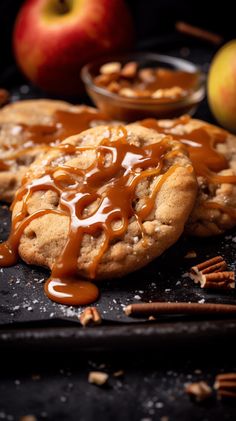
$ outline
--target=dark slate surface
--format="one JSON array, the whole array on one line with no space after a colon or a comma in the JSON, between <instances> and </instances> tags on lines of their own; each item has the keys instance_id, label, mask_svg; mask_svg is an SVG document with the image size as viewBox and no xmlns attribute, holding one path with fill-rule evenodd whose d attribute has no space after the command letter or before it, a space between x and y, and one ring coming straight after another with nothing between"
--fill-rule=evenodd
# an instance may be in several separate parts
<instances>
[{"instance_id":1,"label":"dark slate surface","mask_svg":"<svg viewBox=\"0 0 236 421\"><path fill-rule=\"evenodd\" d=\"M235 270L236 231L234 230L218 238L196 240L182 237L176 245L163 256L153 262L145 268L122 279L101 283L101 297L96 304L100 310L105 320L116 322L131 322L123 313L123 307L131 302L155 300L167 301L222 302L234 303L235 299L234 291L222 293L203 291L190 280L186 274L187 270L192 264L219 254L225 257L230 267ZM48 276L48 271L40 268L28 266L20 261L15 267L0 269L0 325L4 326L22 322L65 319L77 322L81 308L66 307L52 302L45 297L43 290L43 282ZM14 67L8 69L7 81L11 84L12 100L44 96L44 94L32 86L25 84ZM206 72L213 52L207 48L197 47L191 48L183 46L179 49L169 50L170 54L192 60L200 66ZM9 232L10 222L10 214L6 206L0 204L0 239L4 240ZM209 121L213 120L205 100L198 109L196 116ZM192 249L197 252L197 258L191 260L183 259L186 252ZM142 46L148 49L157 47L154 40ZM86 97L84 102L89 102Z\"/></svg>"},{"instance_id":2,"label":"dark slate surface","mask_svg":"<svg viewBox=\"0 0 236 421\"><path fill-rule=\"evenodd\" d=\"M227 353L219 353L219 348L211 349L211 355L204 349L196 349L197 358L192 354L178 353L172 348L167 354L154 353L140 354L137 349L132 354L94 355L88 355L84 357L71 351L65 354L50 354L34 353L30 362L29 355L21 354L20 361L12 355L12 359L1 368L0 391L0 420L19 421L22 416L31 414L37 417L37 421L92 421L96 419L100 420L129 421L217 421L233 421L236 417L236 406L234 402L218 401L214 393L212 398L202 403L196 403L187 396L184 390L186 384L204 379L212 387L216 374L236 370L236 366L231 348ZM92 370L102 370L109 374L108 386L98 387L88 383L88 373ZM113 377L113 373L118 370L124 370L124 375L119 378Z\"/></svg>"},{"instance_id":3,"label":"dark slate surface","mask_svg":"<svg viewBox=\"0 0 236 421\"><path fill-rule=\"evenodd\" d=\"M187 275L187 271L191 265L220 254L226 259L231 269L235 271L236 231L234 230L225 235L211 239L190 240L184 237L163 256L157 259L141 270L121 279L101 283L101 295L99 300L96 304L105 320L117 322L131 322L124 314L123 307L131 302L150 301L182 301L231 303L235 303L235 291L215 292L203 290L193 283ZM43 269L29 266L20 261L15 267L0 269L0 325L30 321L48 320L61 318L77 321L82 308L68 307L54 303L45 296L43 289L44 280L48 277L49 272ZM0 209L1 231L1 238L5 238L9 225L9 210L4 206ZM197 252L196 259L184 259L186 252L193 249Z\"/></svg>"}]
</instances>

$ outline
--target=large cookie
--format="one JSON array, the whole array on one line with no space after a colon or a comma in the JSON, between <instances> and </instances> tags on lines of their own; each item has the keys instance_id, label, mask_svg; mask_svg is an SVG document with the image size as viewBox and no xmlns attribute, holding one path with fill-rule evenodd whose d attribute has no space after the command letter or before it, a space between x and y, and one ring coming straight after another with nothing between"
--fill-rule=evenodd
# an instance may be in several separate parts
<instances>
[{"instance_id":1,"label":"large cookie","mask_svg":"<svg viewBox=\"0 0 236 421\"><path fill-rule=\"evenodd\" d=\"M181 141L186 146L195 169L198 181L198 194L196 204L186 225L186 231L192 235L203 236L209 236L222 233L236 225L236 137L228 132L218 127L197 119L191 119L187 115L175 120L163 120L157 121L152 119L139 122L146 127L150 127L165 135L170 134L176 139Z\"/></svg>"},{"instance_id":2,"label":"large cookie","mask_svg":"<svg viewBox=\"0 0 236 421\"><path fill-rule=\"evenodd\" d=\"M85 131L62 142L60 146L52 148L45 156L36 160L27 173L27 181L17 193L13 206L13 232L10 243L18 247L21 258L28 263L46 266L53 270L60 267L67 274L79 274L88 278L110 278L124 275L143 266L161 254L179 238L195 202L197 186L195 175L190 161L185 150L180 142L173 141L169 136L164 138L153 130L134 125L113 127L101 126Z\"/></svg>"},{"instance_id":3,"label":"large cookie","mask_svg":"<svg viewBox=\"0 0 236 421\"><path fill-rule=\"evenodd\" d=\"M0 110L0 200L4 201L11 202L25 172L29 165L34 161L36 157L47 149L49 144L53 144L71 135L78 133L99 123L105 117L94 108L83 106L73 106L65 101L46 100L27 100L9 104Z\"/></svg>"}]
</instances>

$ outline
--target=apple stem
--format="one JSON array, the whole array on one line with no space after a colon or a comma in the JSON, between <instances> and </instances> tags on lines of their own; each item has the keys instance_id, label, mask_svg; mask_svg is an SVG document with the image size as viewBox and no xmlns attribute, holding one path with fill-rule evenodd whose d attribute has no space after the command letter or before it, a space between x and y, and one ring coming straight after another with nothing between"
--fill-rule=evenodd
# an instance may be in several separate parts
<instances>
[{"instance_id":1,"label":"apple stem","mask_svg":"<svg viewBox=\"0 0 236 421\"><path fill-rule=\"evenodd\" d=\"M68 13L70 10L70 2L67 1L69 0L58 0L57 9L58 13L63 15L64 14Z\"/></svg>"}]
</instances>

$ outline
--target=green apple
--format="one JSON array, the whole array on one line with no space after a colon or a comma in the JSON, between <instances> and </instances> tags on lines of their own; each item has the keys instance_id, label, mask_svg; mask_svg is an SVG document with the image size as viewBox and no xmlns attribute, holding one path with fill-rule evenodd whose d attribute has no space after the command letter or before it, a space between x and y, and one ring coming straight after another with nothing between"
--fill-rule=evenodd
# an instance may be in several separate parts
<instances>
[{"instance_id":1,"label":"green apple","mask_svg":"<svg viewBox=\"0 0 236 421\"><path fill-rule=\"evenodd\" d=\"M227 129L233 132L236 132L236 40L233 40L222 47L215 56L211 65L208 80L208 101L213 114L220 124Z\"/></svg>"}]
</instances>

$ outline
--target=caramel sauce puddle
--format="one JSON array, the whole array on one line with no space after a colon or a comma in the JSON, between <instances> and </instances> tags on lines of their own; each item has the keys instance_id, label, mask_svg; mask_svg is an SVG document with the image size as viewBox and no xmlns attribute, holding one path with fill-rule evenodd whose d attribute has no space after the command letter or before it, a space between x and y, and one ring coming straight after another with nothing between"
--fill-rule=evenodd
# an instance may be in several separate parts
<instances>
[{"instance_id":1,"label":"caramel sauce puddle","mask_svg":"<svg viewBox=\"0 0 236 421\"><path fill-rule=\"evenodd\" d=\"M142 236L144 237L142 222L150 213L154 207L156 196L165 180L176 170L177 165L173 165L167 172L157 179L151 195L147 197L139 211L135 210L134 203L137 198L136 187L141 180L148 177L155 177L161 174L164 159L168 153L172 153L168 136L160 142L141 147L128 143L126 129L121 126L113 129L107 129L107 134L101 143L96 147L90 146L86 147L62 144L55 147L60 155L69 154L76 156L88 150L92 150L95 155L94 162L86 169L64 165L54 167L49 163L43 170L43 175L31 181L25 178L24 183L17 194L12 207L17 203L22 202L21 209L13 218L12 230L8 240L0 246L0 266L7 266L16 263L18 256L18 249L21 237L30 222L47 214L55 214L69 217L70 222L68 236L65 246L53 264L51 275L45 285L45 291L48 297L62 304L77 305L89 304L97 299L99 294L98 288L91 282L78 278L78 264L83 239L86 234L93 237L102 234L102 243L93 257L88 270L88 275L91 280L96 277L98 265L112 241L123 237L127 231L130 218L134 218L138 222ZM29 215L27 210L29 200L35 191L55 191L59 200L58 209L42 209ZM111 130L116 130L117 140L111 140Z\"/></svg>"}]
</instances>

